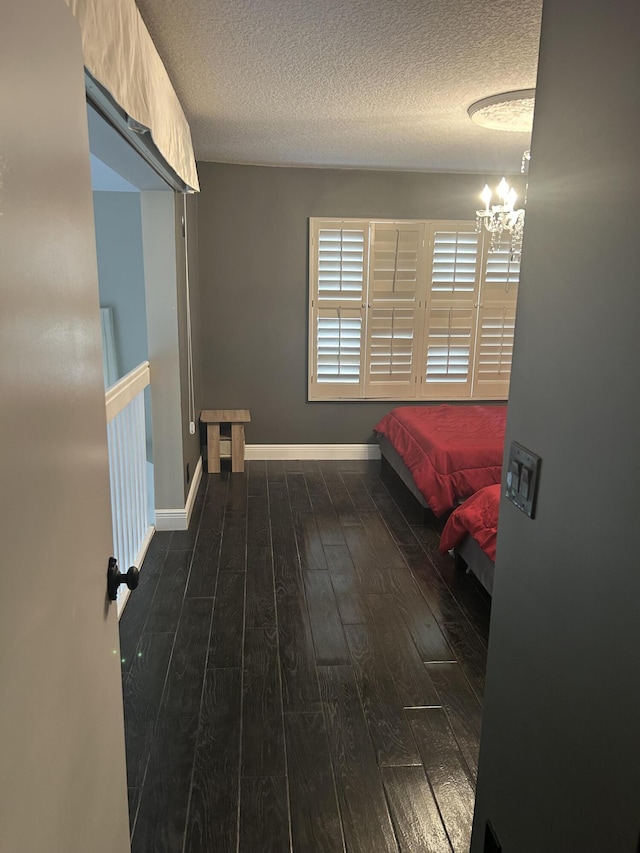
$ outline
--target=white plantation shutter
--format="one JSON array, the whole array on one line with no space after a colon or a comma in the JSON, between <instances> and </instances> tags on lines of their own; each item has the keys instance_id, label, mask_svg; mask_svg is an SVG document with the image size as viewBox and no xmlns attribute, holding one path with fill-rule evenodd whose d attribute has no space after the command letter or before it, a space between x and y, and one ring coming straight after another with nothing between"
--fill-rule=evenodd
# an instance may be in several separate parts
<instances>
[{"instance_id":1,"label":"white plantation shutter","mask_svg":"<svg viewBox=\"0 0 640 853\"><path fill-rule=\"evenodd\" d=\"M473 393L474 397L486 399L503 399L508 397L511 370L520 266L519 262L510 260L509 244L505 243L498 252L486 252L478 318L476 360L475 358Z\"/></svg>"},{"instance_id":2,"label":"white plantation shutter","mask_svg":"<svg viewBox=\"0 0 640 853\"><path fill-rule=\"evenodd\" d=\"M484 399L502 399L508 396L512 359L516 307L514 303L509 305L482 306L479 313L478 328L478 346L476 358L474 385L474 396Z\"/></svg>"},{"instance_id":3,"label":"white plantation shutter","mask_svg":"<svg viewBox=\"0 0 640 853\"><path fill-rule=\"evenodd\" d=\"M507 244L490 253L487 233L475 231L475 222L462 221L310 219L310 251L309 400L371 399L404 400L458 400L507 399L510 380L520 263L511 261Z\"/></svg>"},{"instance_id":4,"label":"white plantation shutter","mask_svg":"<svg viewBox=\"0 0 640 853\"><path fill-rule=\"evenodd\" d=\"M420 388L420 396L429 399L466 398L471 397L473 359L475 340L476 315L480 280L480 236L471 223L432 223L430 236L431 270L428 282L429 289L423 355L424 373Z\"/></svg>"},{"instance_id":5,"label":"white plantation shutter","mask_svg":"<svg viewBox=\"0 0 640 853\"><path fill-rule=\"evenodd\" d=\"M372 223L371 230L366 353L365 396L406 399L416 395L417 355L420 351L421 317L419 310L424 305L426 260L425 224L405 222Z\"/></svg>"},{"instance_id":6,"label":"white plantation shutter","mask_svg":"<svg viewBox=\"0 0 640 853\"><path fill-rule=\"evenodd\" d=\"M415 311L394 307L380 309L374 308L369 311L367 342L368 346L366 396L415 395L414 371L414 341Z\"/></svg>"},{"instance_id":7,"label":"white plantation shutter","mask_svg":"<svg viewBox=\"0 0 640 853\"><path fill-rule=\"evenodd\" d=\"M317 316L317 362L316 381L321 384L337 383L341 385L358 386L360 383L361 359L362 319L360 310L319 308Z\"/></svg>"},{"instance_id":8,"label":"white plantation shutter","mask_svg":"<svg viewBox=\"0 0 640 853\"><path fill-rule=\"evenodd\" d=\"M317 232L317 294L320 302L337 301L347 304L362 303L364 292L364 267L366 259L366 223L361 223L359 227L345 223L338 227L318 227Z\"/></svg>"},{"instance_id":9,"label":"white plantation shutter","mask_svg":"<svg viewBox=\"0 0 640 853\"><path fill-rule=\"evenodd\" d=\"M364 304L366 289L368 254L368 222L353 220L315 220L311 221L310 278L311 286L310 311L310 372L309 399L334 399L342 397L361 397L363 393L363 360Z\"/></svg>"},{"instance_id":10,"label":"white plantation shutter","mask_svg":"<svg viewBox=\"0 0 640 853\"><path fill-rule=\"evenodd\" d=\"M441 308L432 307L429 313L424 395L434 399L452 396L457 397L469 395L471 386L471 354L475 321L475 309L471 307L467 308L455 308L450 306Z\"/></svg>"},{"instance_id":11,"label":"white plantation shutter","mask_svg":"<svg viewBox=\"0 0 640 853\"><path fill-rule=\"evenodd\" d=\"M371 269L370 294L373 300L402 300L415 301L418 284L418 279L423 268L423 253L425 238L425 227L423 223L390 222L392 223L373 223L371 229Z\"/></svg>"}]
</instances>

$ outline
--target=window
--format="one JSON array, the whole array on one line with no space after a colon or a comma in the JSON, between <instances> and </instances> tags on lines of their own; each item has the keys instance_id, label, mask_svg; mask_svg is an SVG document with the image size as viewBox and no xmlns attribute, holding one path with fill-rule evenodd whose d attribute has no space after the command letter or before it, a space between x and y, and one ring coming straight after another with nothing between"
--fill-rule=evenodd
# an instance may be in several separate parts
<instances>
[{"instance_id":1,"label":"window","mask_svg":"<svg viewBox=\"0 0 640 853\"><path fill-rule=\"evenodd\" d=\"M476 233L475 222L445 221L397 221L310 219L310 255L309 400L371 399L422 400L507 399L514 335L519 265L511 261L508 247L490 254L483 233Z\"/></svg>"}]
</instances>

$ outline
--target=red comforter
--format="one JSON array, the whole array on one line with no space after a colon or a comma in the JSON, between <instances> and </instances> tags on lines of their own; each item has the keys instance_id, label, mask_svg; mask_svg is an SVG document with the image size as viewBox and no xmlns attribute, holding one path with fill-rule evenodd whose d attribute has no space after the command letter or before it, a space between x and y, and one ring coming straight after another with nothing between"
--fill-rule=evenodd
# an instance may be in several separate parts
<instances>
[{"instance_id":1,"label":"red comforter","mask_svg":"<svg viewBox=\"0 0 640 853\"><path fill-rule=\"evenodd\" d=\"M374 431L385 436L399 454L434 514L441 515L456 506L459 499L464 499L483 487L500 481L506 418L506 406L460 406L440 405L433 407L408 406L395 408L375 426Z\"/></svg>"},{"instance_id":2,"label":"red comforter","mask_svg":"<svg viewBox=\"0 0 640 853\"><path fill-rule=\"evenodd\" d=\"M480 490L452 512L443 529L440 544L440 551L444 553L459 545L467 535L473 536L486 554L495 562L498 518L501 487L499 483L484 488Z\"/></svg>"}]
</instances>

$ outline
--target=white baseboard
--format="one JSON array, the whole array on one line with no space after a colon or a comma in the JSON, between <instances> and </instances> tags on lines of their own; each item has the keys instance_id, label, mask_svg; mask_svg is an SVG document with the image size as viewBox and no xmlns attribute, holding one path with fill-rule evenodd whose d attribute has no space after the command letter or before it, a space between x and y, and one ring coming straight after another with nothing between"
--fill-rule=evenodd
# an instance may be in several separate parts
<instances>
[{"instance_id":1,"label":"white baseboard","mask_svg":"<svg viewBox=\"0 0 640 853\"><path fill-rule=\"evenodd\" d=\"M380 450L378 444L298 444L286 445L254 444L245 446L245 460L283 460L288 459L331 460L380 459Z\"/></svg>"},{"instance_id":2,"label":"white baseboard","mask_svg":"<svg viewBox=\"0 0 640 853\"><path fill-rule=\"evenodd\" d=\"M187 530L189 525L195 499L202 475L202 458L200 457L197 463L193 476L185 507L172 509L156 509L155 514L155 525L157 530L162 531Z\"/></svg>"},{"instance_id":3,"label":"white baseboard","mask_svg":"<svg viewBox=\"0 0 640 853\"><path fill-rule=\"evenodd\" d=\"M155 532L155 528L150 525L147 529L146 535L135 559L133 565L139 568L141 567L145 556ZM121 617L122 613L132 591L125 585L121 585L119 589L119 594L117 600L117 611L118 621ZM129 567L127 567L123 570L126 572Z\"/></svg>"}]
</instances>

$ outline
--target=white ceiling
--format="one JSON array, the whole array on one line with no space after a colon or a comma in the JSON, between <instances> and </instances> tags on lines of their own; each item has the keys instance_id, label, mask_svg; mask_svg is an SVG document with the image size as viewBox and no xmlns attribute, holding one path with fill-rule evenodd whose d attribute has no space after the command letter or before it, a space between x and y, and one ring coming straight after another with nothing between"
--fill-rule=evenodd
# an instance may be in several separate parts
<instances>
[{"instance_id":1,"label":"white ceiling","mask_svg":"<svg viewBox=\"0 0 640 853\"><path fill-rule=\"evenodd\" d=\"M466 108L479 99L502 92L535 87L542 0L267 0L137 0L140 11L162 58L190 123L196 155L199 160L257 164L353 167L434 171L517 172L530 135L484 129L470 121Z\"/></svg>"}]
</instances>

